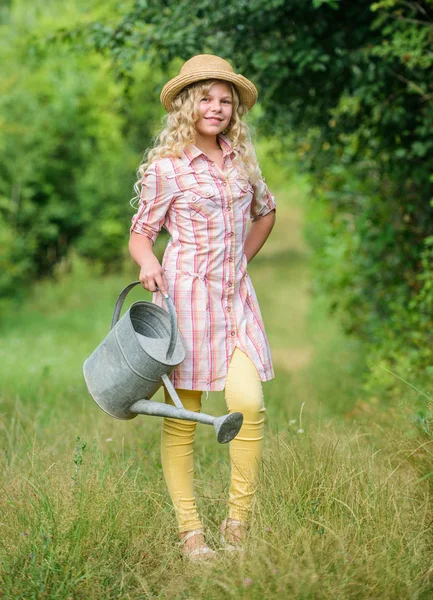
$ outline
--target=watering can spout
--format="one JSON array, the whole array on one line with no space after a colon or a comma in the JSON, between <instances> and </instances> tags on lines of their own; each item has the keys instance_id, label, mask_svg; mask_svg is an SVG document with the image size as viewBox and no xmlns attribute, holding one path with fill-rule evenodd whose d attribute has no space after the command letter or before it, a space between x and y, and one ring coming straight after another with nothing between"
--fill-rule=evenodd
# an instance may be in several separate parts
<instances>
[{"instance_id":1,"label":"watering can spout","mask_svg":"<svg viewBox=\"0 0 433 600\"><path fill-rule=\"evenodd\" d=\"M243 422L243 414L238 412L216 417L207 414L199 413L160 402L143 399L136 402L129 408L132 414L144 414L156 416L174 418L184 420L189 420L214 426L219 443L226 443L231 441L238 434Z\"/></svg>"}]
</instances>

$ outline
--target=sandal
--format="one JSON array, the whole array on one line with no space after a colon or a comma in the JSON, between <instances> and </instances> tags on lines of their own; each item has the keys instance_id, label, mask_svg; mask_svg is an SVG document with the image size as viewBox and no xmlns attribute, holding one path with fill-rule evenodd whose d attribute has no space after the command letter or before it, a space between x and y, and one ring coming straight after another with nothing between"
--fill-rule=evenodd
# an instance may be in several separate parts
<instances>
[{"instance_id":1,"label":"sandal","mask_svg":"<svg viewBox=\"0 0 433 600\"><path fill-rule=\"evenodd\" d=\"M204 542L202 546L190 549L185 546L185 543L190 539L196 535L203 534L203 530L199 529L190 531L181 539L179 543L183 557L188 558L190 561L195 562L212 559L216 557L216 553Z\"/></svg>"},{"instance_id":2,"label":"sandal","mask_svg":"<svg viewBox=\"0 0 433 600\"><path fill-rule=\"evenodd\" d=\"M226 518L221 525L221 543L224 548L228 551L232 551L243 552L245 539L240 530L241 526L245 530L246 526L245 523L235 519ZM235 535L233 531L230 535L231 541L226 538L226 532L231 526L239 528L240 535Z\"/></svg>"}]
</instances>

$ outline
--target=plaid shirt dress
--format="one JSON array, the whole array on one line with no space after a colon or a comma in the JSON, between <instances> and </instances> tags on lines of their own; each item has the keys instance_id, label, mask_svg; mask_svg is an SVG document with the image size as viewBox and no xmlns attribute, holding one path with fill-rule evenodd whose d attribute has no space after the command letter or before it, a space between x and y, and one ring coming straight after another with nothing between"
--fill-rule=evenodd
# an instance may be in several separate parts
<instances>
[{"instance_id":1,"label":"plaid shirt dress","mask_svg":"<svg viewBox=\"0 0 433 600\"><path fill-rule=\"evenodd\" d=\"M233 163L233 149L229 139L220 135L219 140L223 153L223 171L193 144L185 148L181 157L159 159L149 166L143 177L138 209L132 220L131 231L147 236L154 243L162 226L172 235L165 251L162 263L168 283L168 291L173 300L178 315L178 326L186 348L186 359L170 374L174 387L182 389L212 391L223 390L231 356L236 345L252 360L263 382L274 378L271 354L257 298L247 271L247 260L243 249L250 219L257 219L275 209L274 199L266 187L263 197L257 198L249 181L239 173ZM165 308L163 296L157 291L153 296L153 302Z\"/></svg>"}]
</instances>

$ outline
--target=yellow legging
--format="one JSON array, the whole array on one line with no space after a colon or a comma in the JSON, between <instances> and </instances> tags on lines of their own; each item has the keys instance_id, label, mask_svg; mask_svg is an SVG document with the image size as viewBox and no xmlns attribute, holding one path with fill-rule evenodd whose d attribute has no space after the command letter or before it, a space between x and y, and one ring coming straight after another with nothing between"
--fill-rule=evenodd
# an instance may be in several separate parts
<instances>
[{"instance_id":1,"label":"yellow legging","mask_svg":"<svg viewBox=\"0 0 433 600\"><path fill-rule=\"evenodd\" d=\"M247 522L249 517L256 489L258 471L262 454L265 409L261 382L254 364L237 346L232 355L226 379L225 396L228 412L242 412L244 416L243 425L238 435L230 443L231 481L228 504L229 508L229 518ZM194 473L193 445L196 426L195 422L169 418L164 418L161 440L161 457L164 476L176 513L180 533L201 528L201 522L197 511L193 485ZM196 412L200 412L202 391L176 389L185 408ZM165 403L174 404L165 389Z\"/></svg>"}]
</instances>

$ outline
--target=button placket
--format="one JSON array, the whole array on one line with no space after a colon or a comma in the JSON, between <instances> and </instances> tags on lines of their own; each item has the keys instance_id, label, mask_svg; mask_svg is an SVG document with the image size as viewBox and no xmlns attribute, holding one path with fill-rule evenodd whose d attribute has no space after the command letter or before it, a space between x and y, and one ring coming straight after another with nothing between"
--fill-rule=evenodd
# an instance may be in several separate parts
<instances>
[{"instance_id":1,"label":"button placket","mask_svg":"<svg viewBox=\"0 0 433 600\"><path fill-rule=\"evenodd\" d=\"M226 201L226 209L224 219L229 230L227 235L229 250L228 258L229 272L229 278L226 282L227 297L226 298L226 313L229 317L227 321L228 344L231 348L235 340L237 328L235 315L232 308L236 277L235 270L235 261L234 261L236 242L234 216L230 208L233 202L230 186L225 185Z\"/></svg>"}]
</instances>

